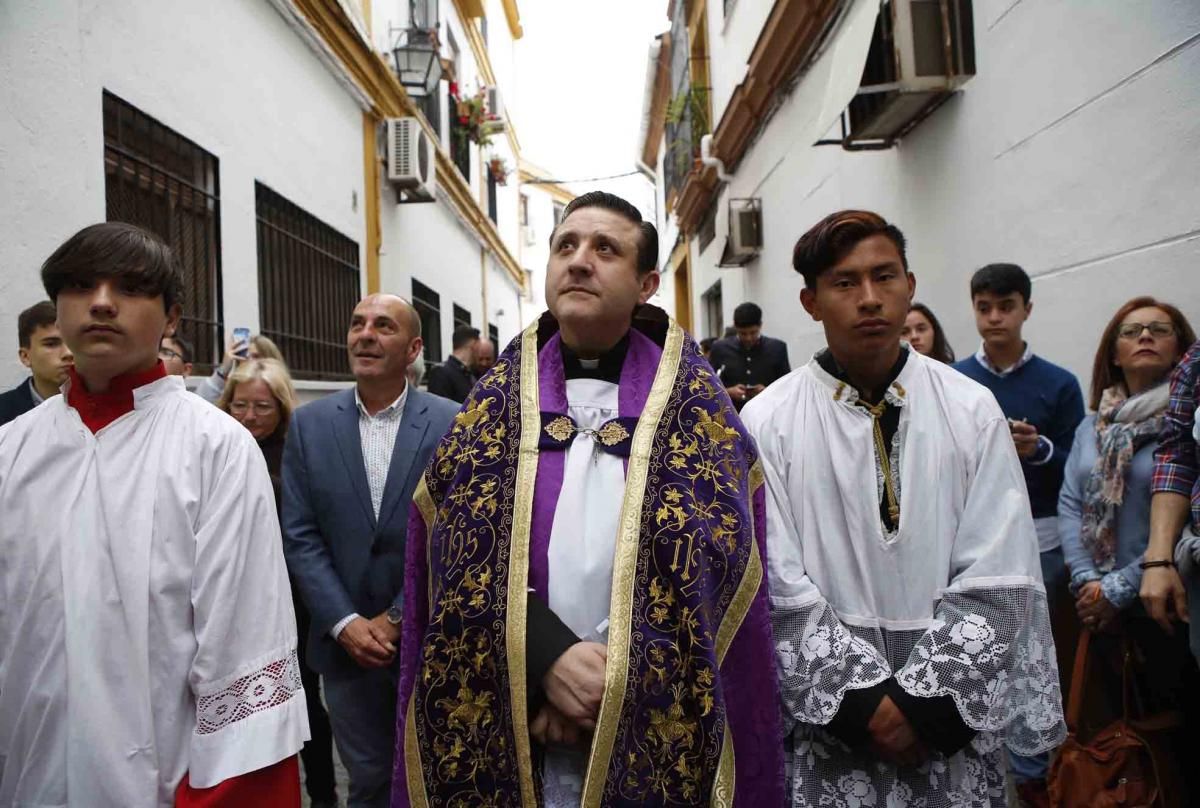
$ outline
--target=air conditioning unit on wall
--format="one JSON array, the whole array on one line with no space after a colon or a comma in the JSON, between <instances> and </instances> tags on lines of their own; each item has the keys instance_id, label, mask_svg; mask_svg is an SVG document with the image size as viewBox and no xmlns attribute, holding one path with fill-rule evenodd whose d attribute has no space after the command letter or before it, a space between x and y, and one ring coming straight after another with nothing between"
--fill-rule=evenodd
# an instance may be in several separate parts
<instances>
[{"instance_id":1,"label":"air conditioning unit on wall","mask_svg":"<svg viewBox=\"0 0 1200 808\"><path fill-rule=\"evenodd\" d=\"M844 145L872 141L884 147L890 146L946 100L975 74L973 12L971 0L883 0L859 90L848 107Z\"/></svg>"},{"instance_id":2,"label":"air conditioning unit on wall","mask_svg":"<svg viewBox=\"0 0 1200 808\"><path fill-rule=\"evenodd\" d=\"M718 265L722 267L736 267L743 266L759 255L763 246L761 198L744 198L742 199L730 199L728 205L728 236Z\"/></svg>"},{"instance_id":3,"label":"air conditioning unit on wall","mask_svg":"<svg viewBox=\"0 0 1200 808\"><path fill-rule=\"evenodd\" d=\"M497 87L494 86L486 88L486 93L485 98L487 111L496 116L496 120L491 122L495 131L504 131L507 124L506 111L504 107L500 89Z\"/></svg>"},{"instance_id":4,"label":"air conditioning unit on wall","mask_svg":"<svg viewBox=\"0 0 1200 808\"><path fill-rule=\"evenodd\" d=\"M416 117L386 119L387 178L397 192L398 203L431 202L435 200L436 178L436 147Z\"/></svg>"}]
</instances>

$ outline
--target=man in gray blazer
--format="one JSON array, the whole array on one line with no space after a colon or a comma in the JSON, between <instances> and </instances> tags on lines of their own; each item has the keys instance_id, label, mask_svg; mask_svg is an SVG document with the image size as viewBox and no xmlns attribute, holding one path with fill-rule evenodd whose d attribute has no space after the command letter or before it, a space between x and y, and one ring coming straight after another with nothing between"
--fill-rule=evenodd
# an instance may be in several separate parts
<instances>
[{"instance_id":1,"label":"man in gray blazer","mask_svg":"<svg viewBox=\"0 0 1200 808\"><path fill-rule=\"evenodd\" d=\"M350 779L350 808L388 805L393 754L398 644L401 630L407 514L414 490L435 446L449 427L459 405L406 384L406 370L422 351L419 316L407 301L392 295L371 295L355 306L348 334L348 352L356 386L301 407L292 417L282 463L282 523L288 568L312 616L305 663L322 675L334 738Z\"/></svg>"}]
</instances>

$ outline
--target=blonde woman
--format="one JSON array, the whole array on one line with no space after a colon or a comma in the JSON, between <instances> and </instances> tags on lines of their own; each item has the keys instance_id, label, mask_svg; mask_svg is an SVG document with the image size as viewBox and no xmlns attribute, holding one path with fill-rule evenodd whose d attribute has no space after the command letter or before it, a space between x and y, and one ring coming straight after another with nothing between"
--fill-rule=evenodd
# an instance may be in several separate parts
<instances>
[{"instance_id":1,"label":"blonde woman","mask_svg":"<svg viewBox=\"0 0 1200 808\"><path fill-rule=\"evenodd\" d=\"M239 421L253 436L262 450L275 491L277 507L280 501L280 471L285 438L297 401L293 383L286 365L277 358L259 358L240 362L229 377L217 406ZM306 778L306 788L313 806L337 806L332 755L332 735L328 717L320 700L318 676L304 663L310 619L303 600L298 596L293 581L292 592L299 636L298 651L301 661L301 676L306 696L311 736L301 752Z\"/></svg>"},{"instance_id":2,"label":"blonde woman","mask_svg":"<svg viewBox=\"0 0 1200 808\"><path fill-rule=\"evenodd\" d=\"M241 363L261 359L274 359L281 362L285 361L279 347L270 339L261 333L243 341L231 340L228 346L222 364L218 366L208 378L204 380L196 390L196 393L206 400L215 403L220 399L230 373Z\"/></svg>"}]
</instances>

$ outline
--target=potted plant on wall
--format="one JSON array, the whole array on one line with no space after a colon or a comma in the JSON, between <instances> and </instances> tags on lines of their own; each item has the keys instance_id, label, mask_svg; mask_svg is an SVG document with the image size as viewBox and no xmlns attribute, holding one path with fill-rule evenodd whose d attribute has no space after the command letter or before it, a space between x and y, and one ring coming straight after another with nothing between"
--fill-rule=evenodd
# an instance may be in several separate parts
<instances>
[{"instance_id":1,"label":"potted plant on wall","mask_svg":"<svg viewBox=\"0 0 1200 808\"><path fill-rule=\"evenodd\" d=\"M487 167L489 174L496 183L502 186L506 185L510 173L510 169L507 163L502 156L492 153L487 161Z\"/></svg>"},{"instance_id":2,"label":"potted plant on wall","mask_svg":"<svg viewBox=\"0 0 1200 808\"><path fill-rule=\"evenodd\" d=\"M497 116L487 110L485 92L481 87L473 96L461 96L457 82L451 82L449 88L451 96L455 103L455 119L452 133L464 145L468 142L483 146L490 145L492 135L499 127Z\"/></svg>"}]
</instances>

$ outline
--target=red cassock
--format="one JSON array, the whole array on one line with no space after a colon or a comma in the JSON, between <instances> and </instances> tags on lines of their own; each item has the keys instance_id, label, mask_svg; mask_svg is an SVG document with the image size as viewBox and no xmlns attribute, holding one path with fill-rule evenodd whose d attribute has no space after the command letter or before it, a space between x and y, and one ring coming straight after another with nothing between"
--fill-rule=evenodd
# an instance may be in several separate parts
<instances>
[{"instance_id":1,"label":"red cassock","mask_svg":"<svg viewBox=\"0 0 1200 808\"><path fill-rule=\"evenodd\" d=\"M298 757L294 755L268 767L231 778L211 788L198 789L190 787L188 775L185 774L176 791L176 808L297 808L301 803Z\"/></svg>"}]
</instances>

